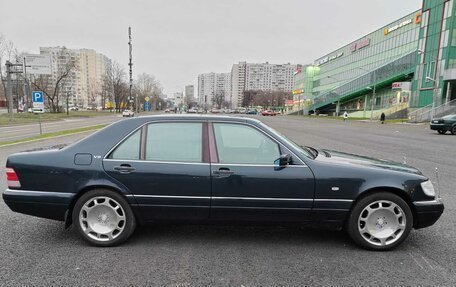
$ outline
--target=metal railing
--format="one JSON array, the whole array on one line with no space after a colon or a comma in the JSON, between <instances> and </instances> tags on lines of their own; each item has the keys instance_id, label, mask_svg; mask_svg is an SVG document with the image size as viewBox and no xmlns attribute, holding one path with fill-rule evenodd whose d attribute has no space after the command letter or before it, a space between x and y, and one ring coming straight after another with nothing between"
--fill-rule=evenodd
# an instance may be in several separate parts
<instances>
[{"instance_id":1,"label":"metal railing","mask_svg":"<svg viewBox=\"0 0 456 287\"><path fill-rule=\"evenodd\" d=\"M421 122L429 121L434 117L438 117L446 115L452 113L456 113L456 99L447 102L439 106L432 108L432 104L428 105L424 107L409 113L409 121L414 123Z\"/></svg>"},{"instance_id":2,"label":"metal railing","mask_svg":"<svg viewBox=\"0 0 456 287\"><path fill-rule=\"evenodd\" d=\"M413 111L409 113L408 117L410 122L419 122L419 119L422 117L420 116L428 112L432 109L432 104L430 104L423 107Z\"/></svg>"}]
</instances>

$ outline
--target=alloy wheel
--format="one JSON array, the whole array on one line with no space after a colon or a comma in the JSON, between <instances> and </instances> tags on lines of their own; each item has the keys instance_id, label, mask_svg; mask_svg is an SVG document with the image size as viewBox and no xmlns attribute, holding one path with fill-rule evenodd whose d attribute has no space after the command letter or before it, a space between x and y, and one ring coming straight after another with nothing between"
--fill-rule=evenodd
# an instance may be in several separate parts
<instances>
[{"instance_id":1,"label":"alloy wheel","mask_svg":"<svg viewBox=\"0 0 456 287\"><path fill-rule=\"evenodd\" d=\"M400 206L393 202L388 200L378 200L367 205L360 214L358 220L358 230L364 240L373 245L378 246L386 246L392 244L401 238L406 228L406 217L404 212Z\"/></svg>"},{"instance_id":2,"label":"alloy wheel","mask_svg":"<svg viewBox=\"0 0 456 287\"><path fill-rule=\"evenodd\" d=\"M81 209L80 208L79 217L80 225L83 232L89 237L97 241L111 241L118 237L124 230L126 223L126 217L125 212L121 205L115 200L109 197L103 196L97 196L99 197L94 197L85 202Z\"/></svg>"}]
</instances>

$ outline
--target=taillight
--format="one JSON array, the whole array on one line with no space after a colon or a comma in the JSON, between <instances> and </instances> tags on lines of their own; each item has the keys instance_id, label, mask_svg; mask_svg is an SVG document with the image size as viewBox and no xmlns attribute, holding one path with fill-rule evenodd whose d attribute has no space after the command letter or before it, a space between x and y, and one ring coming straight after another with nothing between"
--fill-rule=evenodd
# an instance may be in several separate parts
<instances>
[{"instance_id":1,"label":"taillight","mask_svg":"<svg viewBox=\"0 0 456 287\"><path fill-rule=\"evenodd\" d=\"M14 170L15 169L10 168L6 168L7 184L8 187L21 187L18 176Z\"/></svg>"}]
</instances>

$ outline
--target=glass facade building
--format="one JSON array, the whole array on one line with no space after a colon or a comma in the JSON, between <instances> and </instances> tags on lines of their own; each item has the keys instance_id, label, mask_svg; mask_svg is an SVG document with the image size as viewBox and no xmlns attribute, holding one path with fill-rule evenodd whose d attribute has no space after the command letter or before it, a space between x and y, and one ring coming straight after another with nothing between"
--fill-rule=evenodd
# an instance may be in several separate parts
<instances>
[{"instance_id":1,"label":"glass facade building","mask_svg":"<svg viewBox=\"0 0 456 287\"><path fill-rule=\"evenodd\" d=\"M350 113L358 113L358 117L366 117L370 111L382 111L424 107L433 102L437 105L444 102L442 94L447 94L447 101L452 100L451 79L456 73L456 50L456 36L453 0L424 0L422 9L413 12L320 58L296 71L294 89L293 89L295 109L304 105L311 111L337 114L344 109Z\"/></svg>"},{"instance_id":2,"label":"glass facade building","mask_svg":"<svg viewBox=\"0 0 456 287\"><path fill-rule=\"evenodd\" d=\"M420 107L433 105L438 106L446 102L453 101L456 97L456 91L455 87L456 79L456 22L454 0L444 1L433 1L429 0L423 2L422 15L422 21L420 29L420 37L418 45L417 62L414 78L412 84L413 96L410 105Z\"/></svg>"}]
</instances>

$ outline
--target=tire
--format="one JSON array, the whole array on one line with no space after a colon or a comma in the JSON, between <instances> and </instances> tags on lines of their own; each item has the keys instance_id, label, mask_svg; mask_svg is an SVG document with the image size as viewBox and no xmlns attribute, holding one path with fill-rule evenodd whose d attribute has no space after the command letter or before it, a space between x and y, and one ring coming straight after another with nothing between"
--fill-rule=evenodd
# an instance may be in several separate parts
<instances>
[{"instance_id":1,"label":"tire","mask_svg":"<svg viewBox=\"0 0 456 287\"><path fill-rule=\"evenodd\" d=\"M408 236L413 225L413 215L409 206L403 199L396 195L388 192L376 192L360 199L353 208L347 221L347 232L356 244L366 249L376 251L385 251L394 249L404 241Z\"/></svg>"},{"instance_id":2,"label":"tire","mask_svg":"<svg viewBox=\"0 0 456 287\"><path fill-rule=\"evenodd\" d=\"M446 133L446 130L438 130L438 133L443 135L444 134Z\"/></svg>"},{"instance_id":3,"label":"tire","mask_svg":"<svg viewBox=\"0 0 456 287\"><path fill-rule=\"evenodd\" d=\"M123 197L119 194L110 190L100 189L96 189L83 194L77 201L73 209L72 218L78 232L82 238L92 245L102 247L106 247L119 245L128 239L135 229L136 225L136 220L130 206Z\"/></svg>"},{"instance_id":4,"label":"tire","mask_svg":"<svg viewBox=\"0 0 456 287\"><path fill-rule=\"evenodd\" d=\"M451 133L452 135L456 135L456 125L451 128Z\"/></svg>"}]
</instances>

